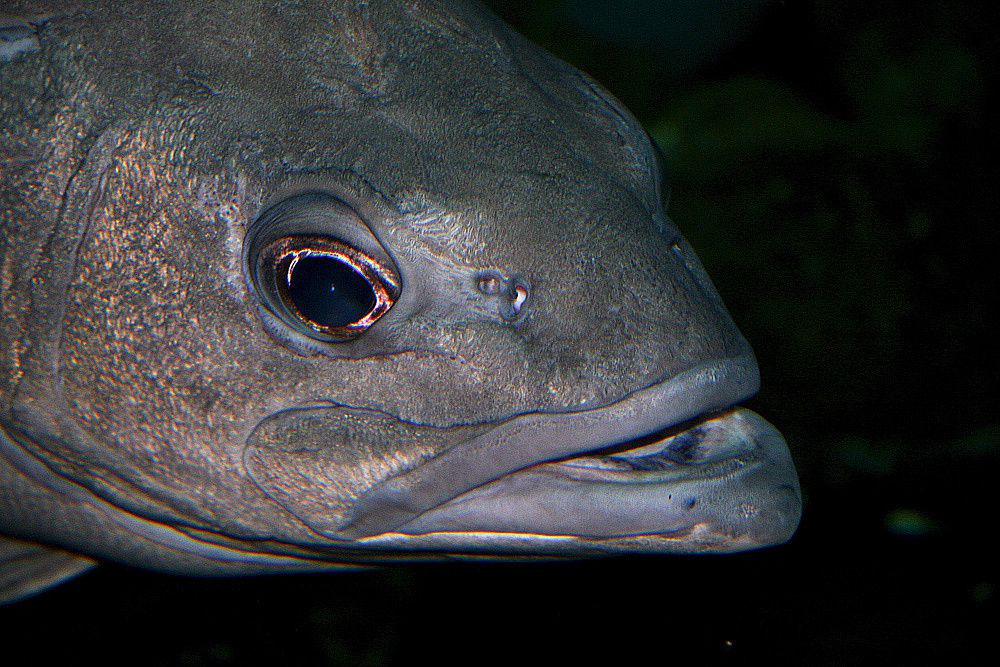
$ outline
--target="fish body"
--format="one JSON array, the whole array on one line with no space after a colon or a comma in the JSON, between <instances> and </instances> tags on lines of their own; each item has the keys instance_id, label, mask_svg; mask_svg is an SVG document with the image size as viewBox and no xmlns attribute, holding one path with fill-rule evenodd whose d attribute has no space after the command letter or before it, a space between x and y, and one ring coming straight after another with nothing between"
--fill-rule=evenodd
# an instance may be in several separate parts
<instances>
[{"instance_id":1,"label":"fish body","mask_svg":"<svg viewBox=\"0 0 1000 667\"><path fill-rule=\"evenodd\" d=\"M177 573L228 574L333 568L427 557L733 551L785 541L798 523L801 494L787 447L775 427L737 404L758 390L757 363L691 248L665 213L667 191L653 145L633 116L595 82L522 38L477 4L444 0L348 2L17 2L0 24L0 485L0 588L9 600L62 580L100 558Z\"/></svg>"}]
</instances>

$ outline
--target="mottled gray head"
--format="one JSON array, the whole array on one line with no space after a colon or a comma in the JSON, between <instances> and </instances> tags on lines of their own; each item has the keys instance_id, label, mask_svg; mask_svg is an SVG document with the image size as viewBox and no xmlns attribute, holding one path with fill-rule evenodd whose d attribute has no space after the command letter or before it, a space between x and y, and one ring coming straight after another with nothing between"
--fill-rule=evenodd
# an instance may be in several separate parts
<instances>
[{"instance_id":1,"label":"mottled gray head","mask_svg":"<svg viewBox=\"0 0 1000 667\"><path fill-rule=\"evenodd\" d=\"M131 512L146 528L114 523L127 535L168 527L160 542L185 553L222 546L256 563L387 559L397 552L561 553L733 550L785 540L798 522L798 487L785 445L771 425L734 405L758 389L755 360L688 244L665 214L663 177L650 140L632 116L594 81L519 37L477 4L440 0L366 2L96 2L37 10L32 44L0 65L4 156L0 418L12 446L87 491L98 504ZM131 559L113 539L33 528L20 532L100 556ZM165 555L156 566L191 569Z\"/></svg>"}]
</instances>

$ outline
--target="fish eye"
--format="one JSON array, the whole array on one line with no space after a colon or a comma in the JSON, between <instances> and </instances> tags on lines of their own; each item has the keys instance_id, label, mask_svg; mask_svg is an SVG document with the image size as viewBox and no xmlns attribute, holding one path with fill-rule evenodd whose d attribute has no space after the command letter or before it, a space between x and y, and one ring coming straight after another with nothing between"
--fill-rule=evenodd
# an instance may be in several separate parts
<instances>
[{"instance_id":1,"label":"fish eye","mask_svg":"<svg viewBox=\"0 0 1000 667\"><path fill-rule=\"evenodd\" d=\"M358 338L393 307L400 295L400 281L396 269L366 226L340 202L319 196L297 198L265 213L248 235L247 268L251 284L265 308L287 326L312 339L329 343L344 343Z\"/></svg>"},{"instance_id":2,"label":"fish eye","mask_svg":"<svg viewBox=\"0 0 1000 667\"><path fill-rule=\"evenodd\" d=\"M336 239L306 236L293 236L279 239L265 248L259 256L257 270L278 298L281 318L310 337L333 342L341 342L357 338L391 308L398 296L398 286L376 260Z\"/></svg>"}]
</instances>

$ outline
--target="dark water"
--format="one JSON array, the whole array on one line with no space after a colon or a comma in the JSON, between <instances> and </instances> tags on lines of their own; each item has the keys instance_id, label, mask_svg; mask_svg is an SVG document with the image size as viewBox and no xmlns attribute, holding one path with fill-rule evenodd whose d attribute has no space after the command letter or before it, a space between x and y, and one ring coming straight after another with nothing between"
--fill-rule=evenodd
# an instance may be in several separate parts
<instances>
[{"instance_id":1,"label":"dark water","mask_svg":"<svg viewBox=\"0 0 1000 667\"><path fill-rule=\"evenodd\" d=\"M692 658L707 663L873 664L878 662L996 664L997 552L986 544L995 529L1000 452L998 282L997 40L998 10L970 3L774 2L676 2L657 14L653 2L533 2L493 3L519 29L602 81L637 114L664 149L673 171L672 215L695 246L760 360L764 389L751 405L784 430L800 469L807 506L799 534L785 547L730 557L624 558L575 563L470 563L423 565L333 576L223 580L178 579L109 567L0 613L4 665L37 662L174 665L408 664L418 655L440 662L592 662L677 664Z\"/></svg>"}]
</instances>

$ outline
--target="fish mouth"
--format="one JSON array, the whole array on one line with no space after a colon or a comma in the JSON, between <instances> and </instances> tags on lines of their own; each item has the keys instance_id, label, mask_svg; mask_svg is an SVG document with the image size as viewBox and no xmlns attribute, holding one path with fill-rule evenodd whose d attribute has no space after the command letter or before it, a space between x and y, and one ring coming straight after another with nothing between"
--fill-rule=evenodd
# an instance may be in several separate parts
<instances>
[{"instance_id":1,"label":"fish mouth","mask_svg":"<svg viewBox=\"0 0 1000 667\"><path fill-rule=\"evenodd\" d=\"M370 548L446 551L452 553L554 553L601 551L737 551L783 542L794 532L802 509L798 481L788 448L779 432L756 413L733 406L757 392L759 378L755 360L749 355L704 363L630 395L612 405L577 412L524 414L456 446L414 469L376 485L358 499L338 535Z\"/></svg>"}]
</instances>

